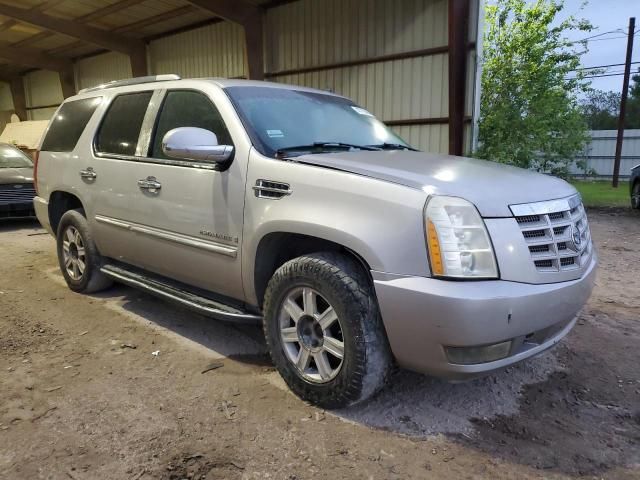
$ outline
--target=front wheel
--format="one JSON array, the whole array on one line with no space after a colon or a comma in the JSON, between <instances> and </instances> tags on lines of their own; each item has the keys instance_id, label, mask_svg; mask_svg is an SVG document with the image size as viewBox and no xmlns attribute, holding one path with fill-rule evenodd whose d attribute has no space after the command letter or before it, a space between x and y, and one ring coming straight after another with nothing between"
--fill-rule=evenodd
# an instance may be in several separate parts
<instances>
[{"instance_id":1,"label":"front wheel","mask_svg":"<svg viewBox=\"0 0 640 480\"><path fill-rule=\"evenodd\" d=\"M271 357L279 372L293 392L303 399L324 408L339 408L367 399L379 390L386 380L391 362L391 355L371 283L361 266L347 257L332 253L319 253L296 258L286 263L276 271L269 283L265 297L264 312L264 330Z\"/></svg>"}]
</instances>

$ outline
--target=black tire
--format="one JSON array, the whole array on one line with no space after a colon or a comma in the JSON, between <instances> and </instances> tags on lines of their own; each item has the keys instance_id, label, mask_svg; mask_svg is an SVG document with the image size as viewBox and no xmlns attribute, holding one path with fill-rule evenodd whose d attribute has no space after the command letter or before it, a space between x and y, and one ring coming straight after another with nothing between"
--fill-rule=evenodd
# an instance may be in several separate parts
<instances>
[{"instance_id":1,"label":"black tire","mask_svg":"<svg viewBox=\"0 0 640 480\"><path fill-rule=\"evenodd\" d=\"M277 369L292 391L301 398L315 405L328 409L345 407L366 400L376 393L386 383L392 362L390 350L380 315L377 302L371 281L359 263L345 256L334 253L317 253L296 258L286 263L277 270L269 282L264 300L264 331L271 357ZM344 347L344 354L339 372L324 384L307 380L286 355L280 333L280 308L292 290L305 287L310 287L321 294L335 311L339 320Z\"/></svg>"},{"instance_id":2,"label":"black tire","mask_svg":"<svg viewBox=\"0 0 640 480\"><path fill-rule=\"evenodd\" d=\"M636 209L640 209L640 181L637 181L634 185L632 190L631 199L631 204L632 208Z\"/></svg>"},{"instance_id":3,"label":"black tire","mask_svg":"<svg viewBox=\"0 0 640 480\"><path fill-rule=\"evenodd\" d=\"M84 293L93 293L107 288L111 286L113 282L99 271L103 261L98 251L89 229L83 210L80 209L76 210L69 210L63 215L59 223L57 231L57 251L60 268L62 273L69 288L75 292ZM65 258L63 253L65 236L67 232L74 229L79 233L84 250L84 270L79 276L79 278L73 278L65 266Z\"/></svg>"}]
</instances>

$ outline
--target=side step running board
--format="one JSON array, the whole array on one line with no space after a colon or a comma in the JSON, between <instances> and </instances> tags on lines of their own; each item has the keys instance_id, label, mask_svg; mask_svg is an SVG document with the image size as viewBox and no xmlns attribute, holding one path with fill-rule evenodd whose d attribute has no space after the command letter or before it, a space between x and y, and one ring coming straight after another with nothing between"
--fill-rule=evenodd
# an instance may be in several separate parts
<instances>
[{"instance_id":1,"label":"side step running board","mask_svg":"<svg viewBox=\"0 0 640 480\"><path fill-rule=\"evenodd\" d=\"M101 267L101 272L115 281L136 288L143 290L151 294L176 303L200 314L220 320L237 323L261 323L261 316L243 311L237 308L203 296L156 278L112 264L108 264Z\"/></svg>"}]
</instances>

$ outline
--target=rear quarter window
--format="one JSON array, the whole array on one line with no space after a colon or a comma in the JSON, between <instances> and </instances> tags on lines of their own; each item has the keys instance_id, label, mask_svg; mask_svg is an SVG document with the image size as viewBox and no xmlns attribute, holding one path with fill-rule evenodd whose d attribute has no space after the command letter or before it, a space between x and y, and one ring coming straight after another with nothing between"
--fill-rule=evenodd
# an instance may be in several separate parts
<instances>
[{"instance_id":1,"label":"rear quarter window","mask_svg":"<svg viewBox=\"0 0 640 480\"><path fill-rule=\"evenodd\" d=\"M41 151L61 152L69 152L73 151L86 126L103 97L93 97L90 98L72 101L64 103L52 118L46 135L42 143Z\"/></svg>"}]
</instances>

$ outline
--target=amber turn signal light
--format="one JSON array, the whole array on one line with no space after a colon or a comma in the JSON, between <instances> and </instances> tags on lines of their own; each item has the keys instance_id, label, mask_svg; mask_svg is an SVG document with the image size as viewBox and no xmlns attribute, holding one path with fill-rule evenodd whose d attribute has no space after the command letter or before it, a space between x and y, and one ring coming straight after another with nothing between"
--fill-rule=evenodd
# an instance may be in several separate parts
<instances>
[{"instance_id":1,"label":"amber turn signal light","mask_svg":"<svg viewBox=\"0 0 640 480\"><path fill-rule=\"evenodd\" d=\"M439 241L435 225L431 220L428 220L427 229L427 239L430 258L432 273L434 275L444 275L444 270Z\"/></svg>"}]
</instances>

